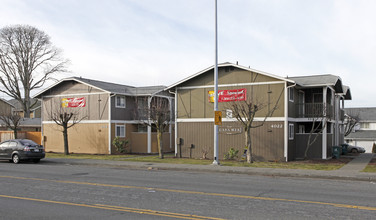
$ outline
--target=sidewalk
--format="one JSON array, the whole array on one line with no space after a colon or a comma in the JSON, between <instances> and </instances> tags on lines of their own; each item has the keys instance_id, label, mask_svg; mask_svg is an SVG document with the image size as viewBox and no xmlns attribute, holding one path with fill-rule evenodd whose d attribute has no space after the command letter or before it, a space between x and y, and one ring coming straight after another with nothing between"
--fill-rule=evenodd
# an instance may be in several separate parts
<instances>
[{"instance_id":1,"label":"sidewalk","mask_svg":"<svg viewBox=\"0 0 376 220\"><path fill-rule=\"evenodd\" d=\"M315 178L330 179L347 180L370 181L376 181L376 173L370 173L360 172L369 162L375 154L365 153L359 155L346 165L341 168L342 169L331 171L308 170L296 169L287 169L265 168L237 167L226 166L206 165L176 164L145 162L118 161L106 160L78 159L47 158L42 161L44 162L71 165L83 165L98 166L121 167L133 169L154 170L168 170L183 171L206 172L232 173L254 175L269 176L292 177Z\"/></svg>"}]
</instances>

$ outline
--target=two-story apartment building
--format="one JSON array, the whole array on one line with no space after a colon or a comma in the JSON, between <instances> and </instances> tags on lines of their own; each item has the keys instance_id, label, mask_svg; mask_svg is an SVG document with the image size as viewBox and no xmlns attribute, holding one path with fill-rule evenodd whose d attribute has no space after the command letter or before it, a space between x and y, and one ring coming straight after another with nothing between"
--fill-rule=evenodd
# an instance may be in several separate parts
<instances>
[{"instance_id":1,"label":"two-story apartment building","mask_svg":"<svg viewBox=\"0 0 376 220\"><path fill-rule=\"evenodd\" d=\"M345 113L349 116L357 119L357 123L350 134L345 137L345 141L351 145L359 146L364 147L367 153L371 153L372 151L373 144L376 143L376 107L370 107L368 108L346 108Z\"/></svg>"},{"instance_id":2,"label":"two-story apartment building","mask_svg":"<svg viewBox=\"0 0 376 220\"><path fill-rule=\"evenodd\" d=\"M68 129L68 135L70 152L79 153L106 154L112 154L117 153L115 146L111 145L115 137L129 141L129 151L136 153L157 153L157 141L155 132L149 127L145 126L140 119L134 117L140 105L148 105L151 99L155 97L166 98L170 103L174 103L173 98L169 93L163 91L164 86L136 87L76 77L64 79L49 87L34 96L40 100L42 108L41 114L42 120L42 129L43 143L47 151L58 152L64 152L62 130L52 119L51 114L61 111L74 112L82 121ZM165 132L163 138L163 147L164 151L172 151L174 139L173 136L173 126L170 126L168 131Z\"/></svg>"},{"instance_id":3,"label":"two-story apartment building","mask_svg":"<svg viewBox=\"0 0 376 220\"><path fill-rule=\"evenodd\" d=\"M266 107L257 113L254 120L256 124L262 122L270 109L276 108L272 115L267 118L263 126L253 129L251 133L253 149L252 153L257 160L272 160L287 161L304 157L304 153L311 128L314 121L326 121L325 125L313 132L319 136L308 152L308 158L331 158L331 147L343 142L343 115L344 100L351 99L349 87L343 86L341 77L330 75L294 77L286 78L230 63L218 64L218 104L223 116L223 122L219 129L219 158L223 158L230 148L238 149L242 153L244 149L244 129L236 119L232 117L228 102L250 100L262 104ZM214 88L214 67L209 67L166 88L170 92L175 94L175 134L177 142L175 152L181 152L182 156L200 158L205 152L209 157L213 154L214 136L213 132L214 118L214 105L212 97Z\"/></svg>"}]
</instances>

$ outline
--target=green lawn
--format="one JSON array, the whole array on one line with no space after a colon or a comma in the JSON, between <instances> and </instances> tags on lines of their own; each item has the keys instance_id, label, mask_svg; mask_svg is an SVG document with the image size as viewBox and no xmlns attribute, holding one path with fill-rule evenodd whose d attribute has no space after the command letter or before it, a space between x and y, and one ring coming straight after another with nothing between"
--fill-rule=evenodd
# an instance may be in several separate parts
<instances>
[{"instance_id":1,"label":"green lawn","mask_svg":"<svg viewBox=\"0 0 376 220\"><path fill-rule=\"evenodd\" d=\"M364 172L376 172L376 158L373 158L363 171Z\"/></svg>"},{"instance_id":2,"label":"green lawn","mask_svg":"<svg viewBox=\"0 0 376 220\"><path fill-rule=\"evenodd\" d=\"M159 159L157 155L136 155L132 154L118 155L100 155L78 154L72 154L68 155L52 153L46 153L46 158L60 158L83 159L93 159L106 160L129 161L144 162L163 163L186 164L211 165L213 161L211 160L194 159L184 158L175 158L173 154L166 154L164 159ZM340 168L350 160L310 160L304 161L282 162L255 162L251 164L244 162L228 160L220 160L221 165L226 166L250 167L269 168L297 169L324 170L335 170Z\"/></svg>"}]
</instances>

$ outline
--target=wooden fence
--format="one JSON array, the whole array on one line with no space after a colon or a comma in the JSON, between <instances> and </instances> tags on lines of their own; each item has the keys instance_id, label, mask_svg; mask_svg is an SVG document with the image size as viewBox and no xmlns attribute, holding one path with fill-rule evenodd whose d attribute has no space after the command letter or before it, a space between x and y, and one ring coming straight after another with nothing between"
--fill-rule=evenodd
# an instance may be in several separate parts
<instances>
[{"instance_id":1,"label":"wooden fence","mask_svg":"<svg viewBox=\"0 0 376 220\"><path fill-rule=\"evenodd\" d=\"M29 139L33 141L38 144L41 144L41 132L40 132L21 131L17 132L17 138L20 139ZM0 131L0 140L1 142L4 141L11 139L14 139L14 132L12 131Z\"/></svg>"}]
</instances>

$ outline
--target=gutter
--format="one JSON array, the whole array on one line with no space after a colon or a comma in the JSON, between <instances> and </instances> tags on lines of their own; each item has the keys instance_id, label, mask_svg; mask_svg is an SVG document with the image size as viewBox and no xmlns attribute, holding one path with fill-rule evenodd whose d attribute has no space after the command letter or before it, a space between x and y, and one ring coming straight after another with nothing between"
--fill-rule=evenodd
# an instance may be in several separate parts
<instances>
[{"instance_id":1,"label":"gutter","mask_svg":"<svg viewBox=\"0 0 376 220\"><path fill-rule=\"evenodd\" d=\"M177 106L178 108L177 103L177 90L178 90L176 86L175 92L173 92L169 90L168 91L169 93L174 95L174 99L175 109L174 113L175 121L175 144L174 142L175 148L175 157L177 157L178 149L177 143L176 141L178 133L177 120L177 109L178 111Z\"/></svg>"},{"instance_id":2,"label":"gutter","mask_svg":"<svg viewBox=\"0 0 376 220\"><path fill-rule=\"evenodd\" d=\"M287 86L287 81L285 82L286 88L285 97L285 107L284 112L285 110L284 130L284 157L286 158L286 162L288 162L288 140L289 142L288 131L289 127L288 120L288 102L289 104L288 95L288 89L296 86L298 84L294 83L293 85Z\"/></svg>"}]
</instances>

